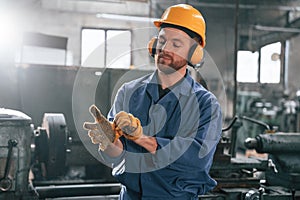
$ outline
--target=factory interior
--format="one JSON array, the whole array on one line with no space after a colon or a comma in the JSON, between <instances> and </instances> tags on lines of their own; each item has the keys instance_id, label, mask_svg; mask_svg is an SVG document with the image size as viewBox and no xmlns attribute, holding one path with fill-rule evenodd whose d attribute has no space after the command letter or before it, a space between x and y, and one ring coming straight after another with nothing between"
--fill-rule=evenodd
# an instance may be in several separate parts
<instances>
[{"instance_id":1,"label":"factory interior","mask_svg":"<svg viewBox=\"0 0 300 200\"><path fill-rule=\"evenodd\" d=\"M108 114L117 91L123 83L151 73L156 69L154 60L149 54L147 45L151 38L158 34L158 29L153 25L153 21L159 19L168 7L177 4L188 4L201 11L206 23L206 44L202 61L189 69L195 79L205 85L217 97L222 110L222 135L217 147L209 174L218 184L212 191L199 196L199 199L212 200L291 200L300 199L300 27L300 0L124 0L1 0L0 5L0 195L0 200L59 199L88 199L113 200L119 198L120 184L111 173L112 169L99 161L98 146L90 142L86 132L82 127L84 120L92 120L88 110L90 105L95 104L100 108L104 116Z\"/></svg>"}]
</instances>

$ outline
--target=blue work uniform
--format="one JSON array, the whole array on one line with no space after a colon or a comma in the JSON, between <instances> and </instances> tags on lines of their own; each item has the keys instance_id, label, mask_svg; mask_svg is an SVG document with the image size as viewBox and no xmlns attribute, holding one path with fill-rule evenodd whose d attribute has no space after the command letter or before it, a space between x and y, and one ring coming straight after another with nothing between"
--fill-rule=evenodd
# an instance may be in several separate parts
<instances>
[{"instance_id":1,"label":"blue work uniform","mask_svg":"<svg viewBox=\"0 0 300 200\"><path fill-rule=\"evenodd\" d=\"M108 119L112 121L115 115L120 111L124 111L132 114L140 120L143 128L143 134L155 137L158 145L156 152L152 154L142 147L136 144L132 141L122 137L120 139L124 146L124 150L120 156L113 158L109 157L100 151L102 159L113 167L112 173L122 185L120 199L125 200L150 200L154 199L173 200L198 199L198 195L203 194L213 189L216 185L216 181L209 176L209 171L213 160L213 156L221 135L222 119L220 106L215 96L210 92L205 89L190 76L188 70L185 77L171 88L169 92L162 96L159 95L157 75L156 71L153 73L124 84L119 90L117 94L113 105L108 115Z\"/></svg>"}]
</instances>

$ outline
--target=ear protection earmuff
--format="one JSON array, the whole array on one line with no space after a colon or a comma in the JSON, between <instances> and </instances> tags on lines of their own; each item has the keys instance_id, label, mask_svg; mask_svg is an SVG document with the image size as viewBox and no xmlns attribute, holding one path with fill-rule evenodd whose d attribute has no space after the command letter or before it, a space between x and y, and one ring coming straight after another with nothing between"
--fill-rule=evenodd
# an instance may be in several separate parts
<instances>
[{"instance_id":1,"label":"ear protection earmuff","mask_svg":"<svg viewBox=\"0 0 300 200\"><path fill-rule=\"evenodd\" d=\"M158 38L156 37L152 37L148 43L147 47L148 49L148 53L149 51L150 56L154 57L155 53L156 53L156 49Z\"/></svg>"},{"instance_id":2,"label":"ear protection earmuff","mask_svg":"<svg viewBox=\"0 0 300 200\"><path fill-rule=\"evenodd\" d=\"M188 55L188 62L193 65L196 65L201 62L201 61L203 57L203 49L200 44L194 44L190 49ZM149 53L153 58L156 52L156 47L158 39L157 37L152 37L150 41L149 41L147 46Z\"/></svg>"}]
</instances>

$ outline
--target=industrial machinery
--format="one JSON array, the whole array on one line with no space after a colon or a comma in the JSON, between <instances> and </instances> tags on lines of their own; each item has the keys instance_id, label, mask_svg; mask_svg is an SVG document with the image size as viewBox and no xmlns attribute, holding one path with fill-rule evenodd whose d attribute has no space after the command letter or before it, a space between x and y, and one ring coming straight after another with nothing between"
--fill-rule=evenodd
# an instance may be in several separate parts
<instances>
[{"instance_id":1,"label":"industrial machinery","mask_svg":"<svg viewBox=\"0 0 300 200\"><path fill-rule=\"evenodd\" d=\"M231 139L223 137L218 146L211 171L211 175L219 182L213 193L215 199L292 199L300 199L300 178L300 164L299 149L300 137L300 133L289 133L277 132L273 130L266 124L258 120L243 116L235 117L230 126L222 131L226 131L232 127ZM245 147L250 150L256 149L254 156L237 155L235 148L235 139L239 129L245 120L257 123L261 126L265 127L266 131L262 134L258 134L253 138L247 138L244 143Z\"/></svg>"},{"instance_id":2,"label":"industrial machinery","mask_svg":"<svg viewBox=\"0 0 300 200\"><path fill-rule=\"evenodd\" d=\"M28 179L29 175L31 155L30 148L32 135L31 118L24 114L18 111L7 109L2 109L1 107L0 112L0 178L0 199L33 199L30 193Z\"/></svg>"},{"instance_id":3,"label":"industrial machinery","mask_svg":"<svg viewBox=\"0 0 300 200\"><path fill-rule=\"evenodd\" d=\"M108 195L118 195L120 188L120 184L117 183L111 175L109 168L98 161L89 154L78 138L76 138L69 133L64 115L61 113L45 113L43 117L43 124L34 131L34 146L35 146L33 158L32 169L34 176L33 185L40 198L75 196L85 196L98 195L98 198L103 198Z\"/></svg>"},{"instance_id":4,"label":"industrial machinery","mask_svg":"<svg viewBox=\"0 0 300 200\"><path fill-rule=\"evenodd\" d=\"M299 157L300 149L300 133L284 133L279 132L272 134L260 134L253 138L248 138L245 142L245 146L249 149L254 149L260 153L269 153L269 160L273 162L270 164L274 170L266 170L265 176L267 185L275 185L285 187L293 191L300 190L300 161Z\"/></svg>"},{"instance_id":5,"label":"industrial machinery","mask_svg":"<svg viewBox=\"0 0 300 200\"><path fill-rule=\"evenodd\" d=\"M120 184L116 182L110 174L110 168L103 165L85 151L85 147L69 132L65 117L62 113L44 113L42 125L34 127L30 117L18 111L7 109L0 109L0 160L0 199L28 199L71 198L108 199L117 199L120 188ZM270 129L266 124L247 117L235 117L227 128L223 128L223 132L231 130L231 138L223 136L217 147L212 168L210 173L213 178L217 180L218 185L211 193L199 196L199 199L211 199L226 200L237 199L246 200L255 199L259 200L274 199L283 200L287 199L292 200L300 198L300 162L299 155L300 133L281 133ZM245 120L260 124L266 128L265 132L245 141L245 148L254 149L259 153L266 153L267 157L248 157L238 155L235 149L235 136Z\"/></svg>"},{"instance_id":6,"label":"industrial machinery","mask_svg":"<svg viewBox=\"0 0 300 200\"><path fill-rule=\"evenodd\" d=\"M19 111L1 108L0 111L0 174L0 199L7 200L30 199L40 199L71 196L97 195L99 199L103 198L108 195L118 195L120 188L120 184L116 183L111 176L108 168L87 155L79 156L85 152L82 144L80 148L76 142L72 144L72 138L69 136L64 115L60 113L45 113L43 119L43 124L35 129L30 117ZM77 155L77 160L70 154L74 150L73 154ZM93 166L93 170L88 169Z\"/></svg>"}]
</instances>

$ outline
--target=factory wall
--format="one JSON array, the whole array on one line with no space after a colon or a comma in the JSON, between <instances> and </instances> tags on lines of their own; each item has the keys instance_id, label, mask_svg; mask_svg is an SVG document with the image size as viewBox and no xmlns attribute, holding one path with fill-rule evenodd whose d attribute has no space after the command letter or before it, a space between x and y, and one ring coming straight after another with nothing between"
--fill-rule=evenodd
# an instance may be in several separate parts
<instances>
[{"instance_id":1,"label":"factory wall","mask_svg":"<svg viewBox=\"0 0 300 200\"><path fill-rule=\"evenodd\" d=\"M234 84L234 29L233 24L229 25L221 21L218 23L212 21L211 25L208 18L207 33L207 43L206 50L212 58L218 69L222 77L222 84L224 84L226 95L226 103L223 104L223 107L226 109L225 118L231 118L233 114L233 98L234 90L233 92Z\"/></svg>"},{"instance_id":2,"label":"factory wall","mask_svg":"<svg viewBox=\"0 0 300 200\"><path fill-rule=\"evenodd\" d=\"M66 65L71 66L80 66L81 30L84 27L92 28L131 29L133 41L132 42L132 62L133 68L153 69L153 59L148 55L147 48L147 44L150 38L157 34L157 29L153 26L152 22L128 22L116 20L97 18L95 14L66 12L60 11L56 11L49 9L42 9L38 10L33 8L25 10L21 10L18 14L18 18L27 21L21 26L19 30L42 33L49 35L64 37L68 38L67 49L67 56ZM217 21L212 21L209 16L205 16L207 19L207 45L205 50L216 66L219 74L223 79L219 79L217 85L226 89L232 87L227 87L227 84L232 84L233 54L233 28L227 25L221 20L217 25L213 25ZM17 47L15 51L10 53L11 61L10 63L12 71L14 67L14 59L19 50ZM227 110L229 116L232 105L230 99L231 97L231 91L229 91L228 100L223 107L230 107ZM216 80L214 73L210 73L205 79L212 79ZM205 66L205 68L199 71L208 70L210 66ZM207 59L206 61L207 65L212 64Z\"/></svg>"},{"instance_id":3,"label":"factory wall","mask_svg":"<svg viewBox=\"0 0 300 200\"><path fill-rule=\"evenodd\" d=\"M97 18L95 14L80 13L62 12L43 9L39 11L33 11L29 13L24 13L29 23L24 27L24 31L38 32L50 35L59 36L68 38L68 43L67 48L68 52L67 65L72 65L79 66L81 62L80 60L81 54L80 55L81 47L81 32L82 28L121 29L131 29L134 40L132 50L143 49L143 51L138 51L139 53L133 61L133 64L143 61L144 65L149 63L149 57L146 50L147 44L151 36L155 34L156 29L149 24L151 23L135 22L127 22L118 20L114 20L102 18ZM142 59L138 60L139 56ZM137 51L134 53L137 54Z\"/></svg>"},{"instance_id":4,"label":"factory wall","mask_svg":"<svg viewBox=\"0 0 300 200\"><path fill-rule=\"evenodd\" d=\"M20 32L25 31L36 32L68 38L67 51L67 66L80 66L81 30L83 27L96 28L102 28L131 29L133 41L132 64L134 68L153 69L153 60L148 54L146 46L150 38L158 32L151 22L128 22L117 20L98 18L94 14L84 13L77 13L65 11L55 11L51 9L43 9L27 8L27 9L16 12L17 19L25 21L19 28ZM232 118L234 86L234 11L230 15L221 9L217 9L215 13L210 13L203 9L203 13L207 23L207 43L205 50L217 68L222 79L217 79L213 73L207 75L211 77L203 77L209 80L216 80L213 86L215 90L219 91L215 85L225 90L226 94L226 101L221 105L225 111L225 118ZM1 101L8 102L1 106L5 105L11 107L15 105L21 105L20 92L17 84L19 78L14 61L16 56L20 50L17 46L10 46L9 48L1 49L1 62L0 67L2 80L6 83L6 87L1 87L1 94L5 93L6 95L1 95ZM296 66L300 59L296 56L299 47L296 45L299 41L299 37L291 39L290 45L289 68L289 88L293 91L297 90L300 84L297 75L300 68ZM283 91L282 85L265 85L262 89L260 84L238 84L238 90L260 91L265 91L269 99L274 94L273 90ZM204 65L203 69L200 68L200 73L208 69L211 63L206 61L207 65ZM21 40L21 34L18 40ZM16 98L10 98L11 95Z\"/></svg>"},{"instance_id":5,"label":"factory wall","mask_svg":"<svg viewBox=\"0 0 300 200\"><path fill-rule=\"evenodd\" d=\"M294 93L299 90L300 90L300 81L299 77L300 73L300 59L299 55L300 49L299 42L300 44L300 36L299 36L292 38L290 41L289 61L288 70L288 86L290 91Z\"/></svg>"},{"instance_id":6,"label":"factory wall","mask_svg":"<svg viewBox=\"0 0 300 200\"><path fill-rule=\"evenodd\" d=\"M31 117L34 125L41 126L44 113L62 113L65 115L68 127L70 131L76 134L76 131L73 116L79 113L73 113L73 106L84 106L91 96L93 103L99 106L104 115L108 113L116 91L125 80L129 70L123 69L113 70L115 69L83 68L71 66L30 65L21 65L13 68L7 73L1 73L0 86L1 97L0 102L1 107L14 109L22 111ZM83 88L90 95L81 97L82 105L78 104L73 93L77 92ZM150 73L150 71L143 70L130 70L130 78L141 76ZM89 120L88 107L86 109L86 119ZM75 86L80 83L80 86Z\"/></svg>"}]
</instances>

